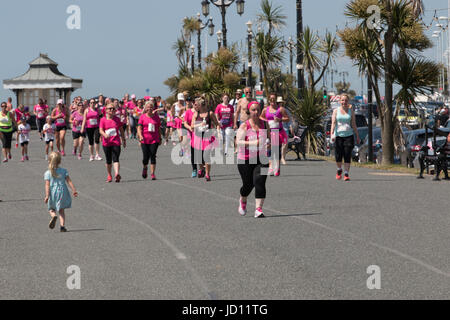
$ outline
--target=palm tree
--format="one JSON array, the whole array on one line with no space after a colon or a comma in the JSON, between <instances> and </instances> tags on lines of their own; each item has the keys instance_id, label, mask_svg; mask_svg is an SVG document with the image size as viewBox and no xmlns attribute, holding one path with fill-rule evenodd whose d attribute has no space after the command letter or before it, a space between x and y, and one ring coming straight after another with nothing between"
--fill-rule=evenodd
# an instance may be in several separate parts
<instances>
[{"instance_id":1,"label":"palm tree","mask_svg":"<svg viewBox=\"0 0 450 320\"><path fill-rule=\"evenodd\" d=\"M257 16L257 22L264 23L268 25L268 34L271 38L273 30L281 30L281 28L286 26L286 22L287 16L282 13L282 6L273 7L273 3L268 0L261 0L261 12Z\"/></svg>"},{"instance_id":2,"label":"palm tree","mask_svg":"<svg viewBox=\"0 0 450 320\"><path fill-rule=\"evenodd\" d=\"M301 101L295 93L291 93L289 97L290 101L291 101L289 109L296 120L302 125L308 127L306 139L307 139L307 152L310 153L310 151L317 153L323 148L323 140L319 137L318 133L322 131L322 123L328 106L322 104L322 96L321 92L308 90L309 89L303 89L302 94L302 99Z\"/></svg>"},{"instance_id":3,"label":"palm tree","mask_svg":"<svg viewBox=\"0 0 450 320\"><path fill-rule=\"evenodd\" d=\"M255 55L258 63L262 71L263 75L263 79L264 87L268 89L268 70L272 67L277 65L283 61L282 46L282 39L278 37L273 37L268 35L262 32L256 33L255 42Z\"/></svg>"},{"instance_id":4,"label":"palm tree","mask_svg":"<svg viewBox=\"0 0 450 320\"><path fill-rule=\"evenodd\" d=\"M352 59L357 63L363 59L369 68L369 79L375 91L377 102L380 107L380 117L382 129L383 149L383 164L392 164L394 157L394 133L395 119L393 113L393 85L396 80L395 75L395 69L394 52L400 52L400 56L413 55L422 51L431 45L425 35L419 19L423 8L423 1L417 0L376 0L381 10L379 28L369 28L367 21L370 17L366 9L375 1L359 0L353 0L347 5L345 14L357 22L357 26L344 32L343 40L346 44L346 52L352 54ZM380 89L376 78L384 72L385 84L385 100L381 101ZM352 31L357 36L364 35L367 40L349 35ZM355 42L355 40L359 40L357 50L351 47Z\"/></svg>"}]
</instances>

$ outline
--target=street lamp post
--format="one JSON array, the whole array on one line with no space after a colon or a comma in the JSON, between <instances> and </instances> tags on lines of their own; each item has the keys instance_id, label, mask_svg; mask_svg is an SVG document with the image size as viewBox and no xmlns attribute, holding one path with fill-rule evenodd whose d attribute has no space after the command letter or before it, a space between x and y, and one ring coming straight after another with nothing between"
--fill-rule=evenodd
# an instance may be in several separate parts
<instances>
[{"instance_id":1,"label":"street lamp post","mask_svg":"<svg viewBox=\"0 0 450 320\"><path fill-rule=\"evenodd\" d=\"M192 44L190 48L191 50L191 70L193 75L195 70L195 65L194 61L195 57L195 46L193 45Z\"/></svg>"},{"instance_id":2,"label":"street lamp post","mask_svg":"<svg viewBox=\"0 0 450 320\"><path fill-rule=\"evenodd\" d=\"M292 76L293 72L293 50L295 46L295 44L292 38L293 37L289 37L289 40L287 44L287 48L289 49L290 57L290 73Z\"/></svg>"},{"instance_id":3,"label":"street lamp post","mask_svg":"<svg viewBox=\"0 0 450 320\"><path fill-rule=\"evenodd\" d=\"M217 34L218 48L219 49L221 48L222 44L222 35L223 35L221 30L219 30L215 33Z\"/></svg>"},{"instance_id":4,"label":"street lamp post","mask_svg":"<svg viewBox=\"0 0 450 320\"><path fill-rule=\"evenodd\" d=\"M252 36L253 38L252 29L252 25L253 25L252 21L249 21L245 24L247 25L248 41L248 80L247 85L249 88L250 86L253 92L253 88L252 69Z\"/></svg>"},{"instance_id":5,"label":"street lamp post","mask_svg":"<svg viewBox=\"0 0 450 320\"><path fill-rule=\"evenodd\" d=\"M209 27L209 35L213 37L215 25L213 24L212 17L209 18L206 23L203 23L200 17L200 13L197 13L198 20L199 24L199 28L197 32L198 38L198 69L200 70L202 69L202 65L201 58L202 60L201 43L201 33L204 28Z\"/></svg>"},{"instance_id":6,"label":"street lamp post","mask_svg":"<svg viewBox=\"0 0 450 320\"><path fill-rule=\"evenodd\" d=\"M302 7L302 0L296 0L297 25L297 77L298 95L300 99L301 97L301 92L305 85L305 83L303 73L303 64L304 54L302 49L301 46L300 40L302 39L303 35L303 30Z\"/></svg>"},{"instance_id":7,"label":"street lamp post","mask_svg":"<svg viewBox=\"0 0 450 320\"><path fill-rule=\"evenodd\" d=\"M223 45L226 49L227 45L227 39L226 16L226 10L232 3L236 2L237 8L237 12L240 16L244 13L245 1L243 0L204 0L201 2L202 8L202 13L206 18L209 14L209 7L210 3L211 3L220 9L221 14L222 18L222 27L223 41Z\"/></svg>"}]
</instances>

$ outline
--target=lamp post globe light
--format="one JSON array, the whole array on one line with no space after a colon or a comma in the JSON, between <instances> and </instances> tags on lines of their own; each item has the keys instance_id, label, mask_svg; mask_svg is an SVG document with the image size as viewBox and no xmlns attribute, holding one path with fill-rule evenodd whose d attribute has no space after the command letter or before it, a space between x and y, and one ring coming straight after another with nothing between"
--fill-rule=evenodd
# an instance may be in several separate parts
<instances>
[{"instance_id":1,"label":"lamp post globe light","mask_svg":"<svg viewBox=\"0 0 450 320\"><path fill-rule=\"evenodd\" d=\"M209 7L210 3L211 3L220 9L221 14L222 18L222 26L223 42L223 46L227 48L227 39L226 16L226 10L232 3L236 2L237 8L237 12L240 16L244 13L245 5L245 0L203 0L201 3L203 16L207 17L209 15L210 11Z\"/></svg>"},{"instance_id":2,"label":"lamp post globe light","mask_svg":"<svg viewBox=\"0 0 450 320\"><path fill-rule=\"evenodd\" d=\"M252 39L253 35L252 28L253 24L252 21L248 21L246 24L247 28L248 38L248 81L247 85L249 88L250 86L253 92L253 88L252 69Z\"/></svg>"},{"instance_id":3,"label":"lamp post globe light","mask_svg":"<svg viewBox=\"0 0 450 320\"><path fill-rule=\"evenodd\" d=\"M211 37L214 33L214 30L215 26L213 23L212 17L209 18L206 23L203 23L200 17L201 17L200 13L197 13L197 17L199 24L199 28L197 32L198 40L198 69L200 70L202 69L202 65L201 58L202 60L201 43L201 31L207 27L209 28L209 34Z\"/></svg>"},{"instance_id":4,"label":"lamp post globe light","mask_svg":"<svg viewBox=\"0 0 450 320\"><path fill-rule=\"evenodd\" d=\"M292 38L293 37L289 37L288 44L287 42L287 47L289 51L290 55L290 69L289 69L291 76L293 73L293 51L295 47L295 44Z\"/></svg>"},{"instance_id":5,"label":"lamp post globe light","mask_svg":"<svg viewBox=\"0 0 450 320\"><path fill-rule=\"evenodd\" d=\"M219 30L215 33L217 34L218 48L219 49L221 48L222 44L222 36L223 34L221 30Z\"/></svg>"}]
</instances>

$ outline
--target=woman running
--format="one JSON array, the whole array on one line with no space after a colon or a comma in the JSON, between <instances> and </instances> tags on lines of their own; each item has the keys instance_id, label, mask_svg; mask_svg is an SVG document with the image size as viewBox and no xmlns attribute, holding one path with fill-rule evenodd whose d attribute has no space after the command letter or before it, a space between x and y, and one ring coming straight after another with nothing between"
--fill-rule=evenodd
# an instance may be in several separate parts
<instances>
[{"instance_id":1,"label":"woman running","mask_svg":"<svg viewBox=\"0 0 450 320\"><path fill-rule=\"evenodd\" d=\"M198 111L195 111L192 118L191 127L194 133L191 140L191 145L195 151L191 155L194 159L195 163L201 167L198 171L198 178L202 178L205 177L206 181L211 181L210 175L211 171L211 150L217 145L216 140L216 135L213 134L213 127L220 131L220 126L213 111L209 111L204 100L200 98L195 101L198 106Z\"/></svg>"},{"instance_id":2,"label":"woman running","mask_svg":"<svg viewBox=\"0 0 450 320\"><path fill-rule=\"evenodd\" d=\"M56 127L52 120L51 116L47 116L47 121L43 128L43 133L45 138L46 148L45 150L46 154L45 159L48 160L49 150L50 148L52 153L54 150L53 144L54 144L55 137Z\"/></svg>"},{"instance_id":3,"label":"woman running","mask_svg":"<svg viewBox=\"0 0 450 320\"><path fill-rule=\"evenodd\" d=\"M156 166L156 156L158 147L161 143L161 121L157 112L155 103L150 101L145 103L144 111L139 120L138 124L137 133L143 154L143 166L142 177L147 180L148 174L148 166L150 160L151 162L151 166L150 171L152 180L156 180L155 172Z\"/></svg>"},{"instance_id":4,"label":"woman running","mask_svg":"<svg viewBox=\"0 0 450 320\"><path fill-rule=\"evenodd\" d=\"M173 108L169 105L166 105L166 112L167 114L166 123L165 141L164 145L167 145L169 138L171 138L173 133L174 124L174 120L173 116L172 111ZM173 142L173 145L175 145L175 142Z\"/></svg>"},{"instance_id":5,"label":"woman running","mask_svg":"<svg viewBox=\"0 0 450 320\"><path fill-rule=\"evenodd\" d=\"M72 155L77 156L77 148L78 150L78 159L81 160L82 158L82 154L84 146L84 141L86 137L86 132L82 130L82 126L84 117L85 105L80 101L77 106L77 110L73 112L70 118L70 122L72 125L73 147Z\"/></svg>"},{"instance_id":6,"label":"woman running","mask_svg":"<svg viewBox=\"0 0 450 320\"><path fill-rule=\"evenodd\" d=\"M38 129L40 136L41 141L43 138L43 132L42 134L43 126L45 125L48 114L49 109L47 105L46 106L43 99L39 99L39 100L38 104L34 106L33 113L35 114L36 118L36 125Z\"/></svg>"},{"instance_id":7,"label":"woman running","mask_svg":"<svg viewBox=\"0 0 450 320\"><path fill-rule=\"evenodd\" d=\"M234 110L233 106L229 102L229 95L225 92L222 96L222 103L218 105L215 111L216 116L220 123L220 127L222 139L225 144L224 155L226 156L228 153L228 149L232 141L234 141L234 132L233 128L234 122Z\"/></svg>"},{"instance_id":8,"label":"woman running","mask_svg":"<svg viewBox=\"0 0 450 320\"><path fill-rule=\"evenodd\" d=\"M100 117L99 112L95 104L95 100L91 99L89 107L84 111L82 127L80 132L86 132L89 142L90 162L95 161L93 160L100 161L103 159L99 155L99 148L100 138L99 127ZM95 145L95 157L94 154L94 143Z\"/></svg>"},{"instance_id":9,"label":"woman running","mask_svg":"<svg viewBox=\"0 0 450 320\"><path fill-rule=\"evenodd\" d=\"M287 143L288 137L283 127L283 122L289 122L290 119L284 107L278 106L276 102L277 96L275 93L271 93L269 96L270 105L263 110L260 119L267 122L270 129L270 134L271 144L274 148L275 152L271 152L271 156L269 162L269 175L280 176L281 143Z\"/></svg>"},{"instance_id":10,"label":"woman running","mask_svg":"<svg viewBox=\"0 0 450 320\"><path fill-rule=\"evenodd\" d=\"M54 120L56 127L56 135L55 133L57 150L61 153L62 156L65 156L65 137L67 129L67 125L66 123L68 116L66 109L65 110L63 99L58 99L56 108L52 112L52 119Z\"/></svg>"},{"instance_id":11,"label":"woman running","mask_svg":"<svg viewBox=\"0 0 450 320\"><path fill-rule=\"evenodd\" d=\"M262 209L266 195L266 185L267 175L261 173L262 169L268 166L261 163L261 156L265 156L270 145L266 145L267 137L267 133L265 130L264 122L260 119L261 110L258 102L254 101L249 103L247 112L248 120L242 123L237 133L237 142L239 150L238 155L238 168L242 181L242 186L240 190L240 204L238 210L241 216L245 216L247 212L247 198L254 188L255 190L255 204L256 202L255 218L263 218L264 216Z\"/></svg>"},{"instance_id":12,"label":"woman running","mask_svg":"<svg viewBox=\"0 0 450 320\"><path fill-rule=\"evenodd\" d=\"M112 181L111 169L114 165L115 177L115 182L119 183L121 179L120 172L120 165L119 161L121 150L121 144L126 149L126 141L124 131L120 119L114 115L116 111L113 104L106 105L106 116L101 119L99 128L106 160L106 166L108 175L107 180L108 183Z\"/></svg>"},{"instance_id":13,"label":"woman running","mask_svg":"<svg viewBox=\"0 0 450 320\"><path fill-rule=\"evenodd\" d=\"M113 103L115 108L116 108L116 112L115 114L121 121L124 132L126 132L128 124L127 110L121 105L118 99L114 99Z\"/></svg>"},{"instance_id":14,"label":"woman running","mask_svg":"<svg viewBox=\"0 0 450 320\"><path fill-rule=\"evenodd\" d=\"M179 139L180 147L181 147L179 156L182 157L184 153L182 142L183 142L183 136L182 132L183 122L183 115L185 112L185 98L183 93L179 93L177 97L178 98L178 102L176 102L173 106L172 113L174 117L174 127L177 131Z\"/></svg>"},{"instance_id":15,"label":"woman running","mask_svg":"<svg viewBox=\"0 0 450 320\"><path fill-rule=\"evenodd\" d=\"M341 106L335 109L332 116L332 121L331 130L332 136L331 140L335 143L335 156L337 168L336 180L342 180L342 159L344 159L344 181L350 181L349 172L351 163L352 149L353 151L356 135L356 142L358 145L360 141L357 129L355 115L352 111L352 108L349 104L349 96L346 94L341 94Z\"/></svg>"},{"instance_id":16,"label":"woman running","mask_svg":"<svg viewBox=\"0 0 450 320\"><path fill-rule=\"evenodd\" d=\"M30 140L30 136L31 126L27 123L25 115L24 117L23 115L18 126L18 141L21 147L22 151L22 157L21 162L24 162L25 160L29 161L28 152L28 145Z\"/></svg>"},{"instance_id":17,"label":"woman running","mask_svg":"<svg viewBox=\"0 0 450 320\"><path fill-rule=\"evenodd\" d=\"M136 96L133 94L131 97L131 101L128 101L127 105L127 109L129 116L129 134L131 139L136 138L137 129L136 128L137 122L136 124L135 120L133 116L134 110L135 109L137 105Z\"/></svg>"},{"instance_id":18,"label":"woman running","mask_svg":"<svg viewBox=\"0 0 450 320\"><path fill-rule=\"evenodd\" d=\"M9 161L7 160L12 158L11 153L11 144L13 133L13 128L17 128L17 124L12 113L12 112L7 111L7 103L2 101L1 105L0 118L0 138L2 141L2 150L4 158L3 161L5 163Z\"/></svg>"},{"instance_id":19,"label":"woman running","mask_svg":"<svg viewBox=\"0 0 450 320\"><path fill-rule=\"evenodd\" d=\"M192 141L192 134L193 130L191 126L194 113L199 111L199 108L197 102L194 102L193 107L189 108L190 103L187 104L187 109L184 116L183 121L184 119L184 127L187 131L188 135L188 139L191 143ZM192 178L196 178L197 176L197 165L194 160L194 155L195 151L193 147L192 142L190 147L191 151L191 156L192 174Z\"/></svg>"}]
</instances>

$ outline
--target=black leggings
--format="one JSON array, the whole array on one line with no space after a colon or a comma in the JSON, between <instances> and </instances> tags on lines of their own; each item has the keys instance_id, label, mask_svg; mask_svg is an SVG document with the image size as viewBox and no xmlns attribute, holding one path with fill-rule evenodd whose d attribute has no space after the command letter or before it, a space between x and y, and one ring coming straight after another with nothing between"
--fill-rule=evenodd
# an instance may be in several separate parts
<instances>
[{"instance_id":1,"label":"black leggings","mask_svg":"<svg viewBox=\"0 0 450 320\"><path fill-rule=\"evenodd\" d=\"M257 164L249 164L248 161L244 164L238 164L238 169L241 176L242 181L243 185L240 190L240 195L243 197L247 197L252 191L255 187L255 199L266 199L266 185L267 175L261 175L261 169L265 166L259 163Z\"/></svg>"},{"instance_id":2,"label":"black leggings","mask_svg":"<svg viewBox=\"0 0 450 320\"><path fill-rule=\"evenodd\" d=\"M3 137L2 140L3 148L6 149L11 149L11 144L13 133L14 132L1 132Z\"/></svg>"},{"instance_id":3,"label":"black leggings","mask_svg":"<svg viewBox=\"0 0 450 320\"><path fill-rule=\"evenodd\" d=\"M121 152L121 147L119 146L113 146L107 147L103 146L104 154L105 152L106 162L109 166L110 165L114 162L114 163L118 163Z\"/></svg>"},{"instance_id":4,"label":"black leggings","mask_svg":"<svg viewBox=\"0 0 450 320\"><path fill-rule=\"evenodd\" d=\"M194 166L195 164L195 168L200 164L205 165L205 163L211 164L211 151L210 149L206 150L202 150L196 149L191 146L191 163L194 170Z\"/></svg>"},{"instance_id":5,"label":"black leggings","mask_svg":"<svg viewBox=\"0 0 450 320\"><path fill-rule=\"evenodd\" d=\"M94 145L94 140L96 145L100 143L100 137L99 128L97 127L95 128L86 128L86 132L88 137L89 143L90 146Z\"/></svg>"},{"instance_id":6,"label":"black leggings","mask_svg":"<svg viewBox=\"0 0 450 320\"><path fill-rule=\"evenodd\" d=\"M159 144L157 143L151 144L147 144L141 143L141 147L143 154L143 165L146 166L150 163L149 162L150 160L152 165L156 165L156 156Z\"/></svg>"},{"instance_id":7,"label":"black leggings","mask_svg":"<svg viewBox=\"0 0 450 320\"><path fill-rule=\"evenodd\" d=\"M43 130L43 128L46 122L46 118L44 118L40 119L36 118L36 124L39 132L40 134Z\"/></svg>"},{"instance_id":8,"label":"black leggings","mask_svg":"<svg viewBox=\"0 0 450 320\"><path fill-rule=\"evenodd\" d=\"M338 163L342 162L343 157L344 159L344 163L351 163L352 153L352 151L354 147L354 135L347 137L341 137L337 136L336 138L335 149L335 158Z\"/></svg>"}]
</instances>

